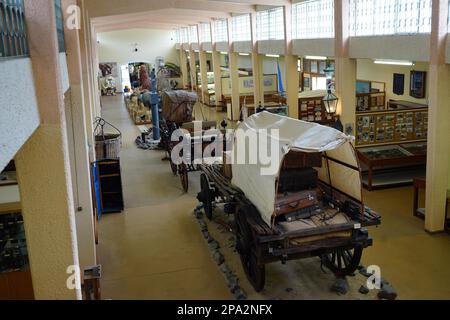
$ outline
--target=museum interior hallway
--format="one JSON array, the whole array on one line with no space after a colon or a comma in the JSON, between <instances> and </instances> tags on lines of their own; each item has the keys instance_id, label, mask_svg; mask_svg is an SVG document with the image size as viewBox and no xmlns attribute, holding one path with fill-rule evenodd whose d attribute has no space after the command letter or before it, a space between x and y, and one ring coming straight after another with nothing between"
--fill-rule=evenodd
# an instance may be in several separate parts
<instances>
[{"instance_id":1,"label":"museum interior hallway","mask_svg":"<svg viewBox=\"0 0 450 320\"><path fill-rule=\"evenodd\" d=\"M126 209L123 213L104 215L99 223L98 261L104 270L101 285L103 299L232 299L223 277L213 260L192 212L197 204L196 195L199 189L198 174L190 174L190 189L188 194L183 193L179 179L172 174L168 163L161 160L165 154L161 151L150 151L138 149L134 141L139 134L137 127L133 124L123 104L123 96L103 97L103 117L121 130L123 135L123 142L121 154L122 179ZM399 299L446 298L450 295L450 278L448 274L450 267L450 237L446 234L430 235L423 230L423 221L412 216L412 186L365 193L366 204L383 215L380 228L368 230L374 240L374 246L364 251L363 265L380 265L382 276L389 280L397 290ZM209 119L222 119L223 115L217 115L211 108L204 107L203 115ZM309 293L309 298L314 299L326 297L319 289Z\"/></svg>"}]
</instances>

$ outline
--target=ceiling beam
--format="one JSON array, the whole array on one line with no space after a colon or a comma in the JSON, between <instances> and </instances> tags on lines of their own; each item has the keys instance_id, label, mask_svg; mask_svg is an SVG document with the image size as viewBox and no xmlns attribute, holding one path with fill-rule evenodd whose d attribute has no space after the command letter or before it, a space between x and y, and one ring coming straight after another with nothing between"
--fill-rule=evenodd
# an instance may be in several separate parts
<instances>
[{"instance_id":1,"label":"ceiling beam","mask_svg":"<svg viewBox=\"0 0 450 320\"><path fill-rule=\"evenodd\" d=\"M207 1L214 2L218 2L235 3L242 4L255 5L274 6L274 7L287 5L291 3L291 1L289 0L209 0Z\"/></svg>"},{"instance_id":2,"label":"ceiling beam","mask_svg":"<svg viewBox=\"0 0 450 320\"><path fill-rule=\"evenodd\" d=\"M102 30L106 28L114 28L117 26L121 26L134 25L145 26L151 28L156 25L168 27L172 29L175 29L179 27L191 25L198 23L193 20L184 19L184 20L180 19L172 21L169 21L157 19L148 20L147 18L142 20L122 21L117 21L105 23L97 24L94 25L96 31Z\"/></svg>"},{"instance_id":3,"label":"ceiling beam","mask_svg":"<svg viewBox=\"0 0 450 320\"><path fill-rule=\"evenodd\" d=\"M255 11L255 6L245 3L238 3L202 0L143 0L135 1L113 0L90 0L85 2L86 8L91 18L95 18L109 16L115 16L125 14L132 14L157 10L168 9L180 9L212 12L225 13L247 13Z\"/></svg>"},{"instance_id":4,"label":"ceiling beam","mask_svg":"<svg viewBox=\"0 0 450 320\"><path fill-rule=\"evenodd\" d=\"M129 21L139 19L155 19L153 18L164 19L170 21L178 19L188 18L192 18L196 21L209 21L213 18L227 18L231 15L227 13L204 12L191 10L165 9L164 10L160 10L130 14L125 14L121 15L104 17L94 18L92 20L93 23L98 24L105 22L108 23L112 21L123 21L127 20Z\"/></svg>"}]
</instances>

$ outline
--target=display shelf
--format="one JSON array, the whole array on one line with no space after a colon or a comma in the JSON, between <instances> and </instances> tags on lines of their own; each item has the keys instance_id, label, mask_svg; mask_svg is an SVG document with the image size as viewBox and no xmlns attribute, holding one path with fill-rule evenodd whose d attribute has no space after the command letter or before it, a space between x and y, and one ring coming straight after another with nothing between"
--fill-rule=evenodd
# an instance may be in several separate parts
<instances>
[{"instance_id":1,"label":"display shelf","mask_svg":"<svg viewBox=\"0 0 450 320\"><path fill-rule=\"evenodd\" d=\"M404 167L400 170L392 168L391 169L379 170L374 173L370 182L369 172L363 172L362 177L363 185L370 190L384 189L393 187L397 187L411 185L415 177L424 175L426 171L425 167L421 166L422 167L412 167L405 169Z\"/></svg>"},{"instance_id":2,"label":"display shelf","mask_svg":"<svg viewBox=\"0 0 450 320\"><path fill-rule=\"evenodd\" d=\"M380 188L412 184L415 177L422 175L425 169L426 159L426 143L416 143L359 148L357 149L358 157L361 163L363 181L364 185L367 189L372 190Z\"/></svg>"},{"instance_id":3,"label":"display shelf","mask_svg":"<svg viewBox=\"0 0 450 320\"><path fill-rule=\"evenodd\" d=\"M120 163L121 162L117 159L112 160L108 159L106 160L98 161L93 164L94 186L96 198L97 213L99 217L103 214L108 213L113 213L122 212L124 208L123 194L122 185Z\"/></svg>"},{"instance_id":4,"label":"display shelf","mask_svg":"<svg viewBox=\"0 0 450 320\"><path fill-rule=\"evenodd\" d=\"M386 111L386 85L384 82L361 80L357 80L356 85L356 114L360 113L378 111Z\"/></svg>"},{"instance_id":5,"label":"display shelf","mask_svg":"<svg viewBox=\"0 0 450 320\"><path fill-rule=\"evenodd\" d=\"M327 92L322 90L318 90L316 91L303 92L299 94L298 101L299 115L299 119L304 121L313 122L326 125L328 124L332 124L336 122L336 118L332 116L327 114L323 100Z\"/></svg>"},{"instance_id":6,"label":"display shelf","mask_svg":"<svg viewBox=\"0 0 450 320\"><path fill-rule=\"evenodd\" d=\"M415 141L426 141L427 137L428 123L428 108L421 109L377 112L366 113L362 115L357 113L356 120L356 146L362 146L377 145L408 142Z\"/></svg>"},{"instance_id":7,"label":"display shelf","mask_svg":"<svg viewBox=\"0 0 450 320\"><path fill-rule=\"evenodd\" d=\"M31 277L29 267L28 254L24 228L23 218L21 212L21 205L18 201L13 203L4 203L0 204L0 300L30 299L34 299Z\"/></svg>"}]
</instances>

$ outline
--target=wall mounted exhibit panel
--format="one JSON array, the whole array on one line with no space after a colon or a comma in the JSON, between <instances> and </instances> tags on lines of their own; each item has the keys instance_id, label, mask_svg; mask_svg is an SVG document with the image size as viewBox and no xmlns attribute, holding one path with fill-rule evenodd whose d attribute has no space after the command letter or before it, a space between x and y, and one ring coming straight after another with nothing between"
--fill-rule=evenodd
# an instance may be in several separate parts
<instances>
[{"instance_id":1,"label":"wall mounted exhibit panel","mask_svg":"<svg viewBox=\"0 0 450 320\"><path fill-rule=\"evenodd\" d=\"M36 94L31 62L30 58L23 58L19 59L10 59L0 62L0 86L3 90L0 99L0 171L6 166L16 153L33 133L40 123Z\"/></svg>"},{"instance_id":2,"label":"wall mounted exhibit panel","mask_svg":"<svg viewBox=\"0 0 450 320\"><path fill-rule=\"evenodd\" d=\"M333 57L335 54L335 43L334 39L330 39L326 38L327 39L305 39L301 40L297 39L293 40L292 45L292 54L299 56L320 56Z\"/></svg>"},{"instance_id":3,"label":"wall mounted exhibit panel","mask_svg":"<svg viewBox=\"0 0 450 320\"><path fill-rule=\"evenodd\" d=\"M350 38L350 50L349 54L351 58L385 59L421 61L429 61L430 53L430 38L429 34L418 34L414 35L405 35L383 36L357 37Z\"/></svg>"},{"instance_id":4,"label":"wall mounted exhibit panel","mask_svg":"<svg viewBox=\"0 0 450 320\"><path fill-rule=\"evenodd\" d=\"M239 77L239 94L250 94L254 92L254 80L252 76L247 76L243 77ZM278 82L276 73L269 75L264 75L264 93L278 93ZM222 94L226 96L231 95L231 82L230 78L222 78Z\"/></svg>"},{"instance_id":5,"label":"wall mounted exhibit panel","mask_svg":"<svg viewBox=\"0 0 450 320\"><path fill-rule=\"evenodd\" d=\"M284 40L264 40L262 41L258 41L258 53L261 54L266 54L285 55L286 53L286 41Z\"/></svg>"}]
</instances>

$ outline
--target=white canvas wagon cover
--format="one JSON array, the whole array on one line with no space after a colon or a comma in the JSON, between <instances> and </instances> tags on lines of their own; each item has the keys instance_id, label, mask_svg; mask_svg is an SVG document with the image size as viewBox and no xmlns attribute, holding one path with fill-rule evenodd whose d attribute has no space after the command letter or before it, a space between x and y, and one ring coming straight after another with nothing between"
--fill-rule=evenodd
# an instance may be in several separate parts
<instances>
[{"instance_id":1,"label":"white canvas wagon cover","mask_svg":"<svg viewBox=\"0 0 450 320\"><path fill-rule=\"evenodd\" d=\"M361 182L358 162L352 142L354 138L332 128L314 123L299 120L266 112L262 112L251 116L239 124L237 129L247 133L254 131L258 137L263 130L268 130L267 147L269 151L271 142L278 142L280 156L277 160L276 169L272 174L261 175L262 169L269 167L263 164L259 156L255 164L239 164L235 161L232 167L233 174L232 183L243 191L248 199L256 206L265 222L271 226L275 206L276 194L276 183L285 155L291 152L304 152L309 153L320 152L324 154L321 168L317 168L319 179L357 200L361 201ZM244 139L236 138L233 147L233 157L236 161L236 154L242 146L238 147L240 143L245 143ZM271 134L271 129L278 129L279 136ZM249 145L244 146L247 151Z\"/></svg>"}]
</instances>

